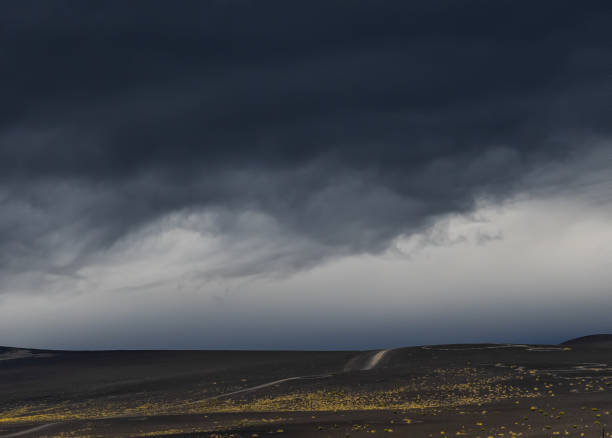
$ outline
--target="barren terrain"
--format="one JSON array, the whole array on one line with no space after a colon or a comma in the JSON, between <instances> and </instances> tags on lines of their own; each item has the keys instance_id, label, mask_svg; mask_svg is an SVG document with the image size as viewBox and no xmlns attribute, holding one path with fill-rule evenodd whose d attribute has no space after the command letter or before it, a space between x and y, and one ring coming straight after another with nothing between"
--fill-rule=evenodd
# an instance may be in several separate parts
<instances>
[{"instance_id":1,"label":"barren terrain","mask_svg":"<svg viewBox=\"0 0 612 438\"><path fill-rule=\"evenodd\" d=\"M148 436L181 437L363 437L375 435L422 437L468 436L473 437L601 437L603 428L612 423L612 349L595 347L581 343L562 345L516 345L500 344L428 346L361 352L205 351L134 351L76 352L0 348L0 437L141 437Z\"/></svg>"}]
</instances>

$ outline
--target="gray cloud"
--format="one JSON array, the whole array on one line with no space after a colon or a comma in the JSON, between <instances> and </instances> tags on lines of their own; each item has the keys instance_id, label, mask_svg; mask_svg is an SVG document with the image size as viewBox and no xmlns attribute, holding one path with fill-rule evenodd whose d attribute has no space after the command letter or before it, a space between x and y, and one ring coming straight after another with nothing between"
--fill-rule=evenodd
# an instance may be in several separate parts
<instances>
[{"instance_id":1,"label":"gray cloud","mask_svg":"<svg viewBox=\"0 0 612 438\"><path fill-rule=\"evenodd\" d=\"M460 7L450 2L425 2L421 4L329 1L299 4L231 2L188 2L175 9L162 2L123 3L119 2L25 2L4 7L0 20L4 42L0 60L11 67L0 74L6 89L0 111L0 271L6 275L4 291L17 287L7 277L35 272L75 276L87 263L171 218L181 218L174 226L220 237L228 258L216 268L202 267L206 273L228 277L285 272L316 265L335 256L382 252L399 236L422 231L450 213L470 213L480 199L503 200L519 192L566 189L562 175L587 174L596 163L575 157L602 156L610 147L610 15L607 4L594 2L588 8L560 1L518 6L513 2L472 2ZM205 223L184 222L189 216Z\"/></svg>"}]
</instances>

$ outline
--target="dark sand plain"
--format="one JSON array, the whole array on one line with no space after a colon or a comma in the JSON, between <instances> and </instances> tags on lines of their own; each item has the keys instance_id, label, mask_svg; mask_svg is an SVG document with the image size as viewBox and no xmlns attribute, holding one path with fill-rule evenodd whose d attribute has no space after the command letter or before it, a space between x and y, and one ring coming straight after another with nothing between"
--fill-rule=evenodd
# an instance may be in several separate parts
<instances>
[{"instance_id":1,"label":"dark sand plain","mask_svg":"<svg viewBox=\"0 0 612 438\"><path fill-rule=\"evenodd\" d=\"M0 437L322 437L369 437L373 436L510 438L515 437L591 437L612 436L612 348L593 347L587 343L541 346L481 344L414 347L393 349L377 356L375 352L189 351L141 351L67 352L0 348Z\"/></svg>"}]
</instances>

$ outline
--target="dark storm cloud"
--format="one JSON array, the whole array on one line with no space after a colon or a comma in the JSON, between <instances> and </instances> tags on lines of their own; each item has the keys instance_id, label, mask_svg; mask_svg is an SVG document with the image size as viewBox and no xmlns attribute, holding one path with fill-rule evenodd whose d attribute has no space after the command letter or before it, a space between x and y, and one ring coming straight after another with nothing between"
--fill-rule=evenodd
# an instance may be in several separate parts
<instances>
[{"instance_id":1,"label":"dark storm cloud","mask_svg":"<svg viewBox=\"0 0 612 438\"><path fill-rule=\"evenodd\" d=\"M277 231L296 243L289 265L296 267L329 255L383 250L395 236L421 229L441 214L470 211L478 197L502 198L516 191L527 173L550 160L561 162L609 138L611 126L612 16L607 2L419 2L329 1L299 2L274 1L144 2L21 2L3 5L0 17L2 101L0 115L0 265L15 270L65 268L70 260L90 254L166 214L179 211L221 210L215 233L240 236L227 216L253 210L273 218ZM52 255L71 241L66 259ZM308 249L296 242L309 241Z\"/></svg>"}]
</instances>

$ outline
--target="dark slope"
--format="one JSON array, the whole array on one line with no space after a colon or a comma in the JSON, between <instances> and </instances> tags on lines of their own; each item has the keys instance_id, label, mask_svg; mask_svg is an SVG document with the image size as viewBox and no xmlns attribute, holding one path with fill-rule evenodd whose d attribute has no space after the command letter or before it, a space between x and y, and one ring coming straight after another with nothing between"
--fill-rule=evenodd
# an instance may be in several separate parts
<instances>
[{"instance_id":1,"label":"dark slope","mask_svg":"<svg viewBox=\"0 0 612 438\"><path fill-rule=\"evenodd\" d=\"M589 335L565 341L560 345L567 345L582 346L604 348L612 348L612 334L597 334L593 335Z\"/></svg>"}]
</instances>

